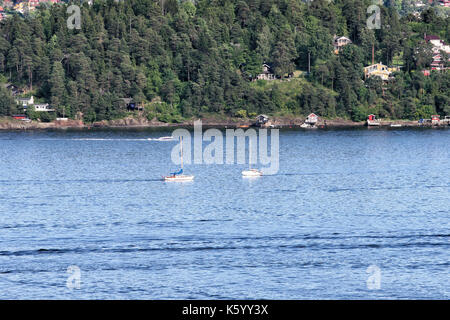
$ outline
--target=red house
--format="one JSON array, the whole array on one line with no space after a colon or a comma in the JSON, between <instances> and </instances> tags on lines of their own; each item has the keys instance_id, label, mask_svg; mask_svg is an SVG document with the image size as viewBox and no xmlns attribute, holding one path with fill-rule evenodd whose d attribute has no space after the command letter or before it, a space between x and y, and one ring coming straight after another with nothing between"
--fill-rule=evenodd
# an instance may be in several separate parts
<instances>
[{"instance_id":1,"label":"red house","mask_svg":"<svg viewBox=\"0 0 450 320\"><path fill-rule=\"evenodd\" d=\"M305 123L313 124L317 123L318 119L318 116L316 114L312 113L310 114L309 114L305 121Z\"/></svg>"},{"instance_id":2,"label":"red house","mask_svg":"<svg viewBox=\"0 0 450 320\"><path fill-rule=\"evenodd\" d=\"M440 120L440 115L433 115L432 114L431 119L432 124L439 124Z\"/></svg>"}]
</instances>

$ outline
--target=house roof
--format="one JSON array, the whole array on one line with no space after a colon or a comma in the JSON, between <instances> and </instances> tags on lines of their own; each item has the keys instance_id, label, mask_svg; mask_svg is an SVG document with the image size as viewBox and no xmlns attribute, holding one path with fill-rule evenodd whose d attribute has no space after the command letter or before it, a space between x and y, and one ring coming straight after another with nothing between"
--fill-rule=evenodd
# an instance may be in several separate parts
<instances>
[{"instance_id":1,"label":"house roof","mask_svg":"<svg viewBox=\"0 0 450 320\"><path fill-rule=\"evenodd\" d=\"M337 35L334 39L335 41L341 39L351 41L348 37L344 36L337 37Z\"/></svg>"},{"instance_id":2,"label":"house roof","mask_svg":"<svg viewBox=\"0 0 450 320\"><path fill-rule=\"evenodd\" d=\"M433 35L427 35L426 34L425 39L427 42L431 40L439 40L441 39L437 36Z\"/></svg>"}]
</instances>

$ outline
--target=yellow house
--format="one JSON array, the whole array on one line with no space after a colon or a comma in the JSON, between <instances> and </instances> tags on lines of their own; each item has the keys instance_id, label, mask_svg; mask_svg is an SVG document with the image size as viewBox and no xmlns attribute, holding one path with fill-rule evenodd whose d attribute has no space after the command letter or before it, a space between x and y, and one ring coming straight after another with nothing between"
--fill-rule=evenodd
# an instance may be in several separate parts
<instances>
[{"instance_id":1,"label":"yellow house","mask_svg":"<svg viewBox=\"0 0 450 320\"><path fill-rule=\"evenodd\" d=\"M394 71L397 71L393 68L390 68L380 62L380 63L375 64L368 66L364 68L364 73L365 79L369 78L373 76L377 76L381 78L383 80L388 80L390 74Z\"/></svg>"}]
</instances>

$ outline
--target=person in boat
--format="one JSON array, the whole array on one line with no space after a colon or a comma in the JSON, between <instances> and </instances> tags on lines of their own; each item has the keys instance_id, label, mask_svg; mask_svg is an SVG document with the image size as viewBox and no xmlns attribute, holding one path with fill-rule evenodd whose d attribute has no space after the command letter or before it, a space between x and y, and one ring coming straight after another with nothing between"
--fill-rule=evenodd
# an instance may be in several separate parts
<instances>
[{"instance_id":1,"label":"person in boat","mask_svg":"<svg viewBox=\"0 0 450 320\"><path fill-rule=\"evenodd\" d=\"M170 173L169 179L170 178L174 178L178 175L181 175L183 173L183 169L181 169L177 172Z\"/></svg>"}]
</instances>

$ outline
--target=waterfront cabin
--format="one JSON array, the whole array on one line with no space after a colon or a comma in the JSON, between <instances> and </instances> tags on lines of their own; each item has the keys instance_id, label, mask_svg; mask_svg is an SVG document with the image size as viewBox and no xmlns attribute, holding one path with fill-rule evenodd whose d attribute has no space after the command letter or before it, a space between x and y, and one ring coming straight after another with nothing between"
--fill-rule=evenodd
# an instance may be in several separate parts
<instances>
[{"instance_id":1,"label":"waterfront cabin","mask_svg":"<svg viewBox=\"0 0 450 320\"><path fill-rule=\"evenodd\" d=\"M256 120L258 125L259 124L262 125L267 123L269 121L269 117L267 115L261 114L262 115L258 115Z\"/></svg>"},{"instance_id":2,"label":"waterfront cabin","mask_svg":"<svg viewBox=\"0 0 450 320\"><path fill-rule=\"evenodd\" d=\"M378 120L374 114L369 114L371 115L368 115L366 124L369 126L379 126L380 124L379 120Z\"/></svg>"},{"instance_id":3,"label":"waterfront cabin","mask_svg":"<svg viewBox=\"0 0 450 320\"><path fill-rule=\"evenodd\" d=\"M305 118L305 123L309 124L314 125L316 124L318 120L318 116L316 114L312 113L311 114L310 113L306 119Z\"/></svg>"},{"instance_id":4,"label":"waterfront cabin","mask_svg":"<svg viewBox=\"0 0 450 320\"><path fill-rule=\"evenodd\" d=\"M256 116L256 120L254 124L253 125L257 127L269 127L271 126L271 122L268 116L264 114L263 114Z\"/></svg>"},{"instance_id":5,"label":"waterfront cabin","mask_svg":"<svg viewBox=\"0 0 450 320\"><path fill-rule=\"evenodd\" d=\"M440 115L432 115L431 118L431 122L432 124L436 124L436 125L440 123Z\"/></svg>"},{"instance_id":6,"label":"waterfront cabin","mask_svg":"<svg viewBox=\"0 0 450 320\"><path fill-rule=\"evenodd\" d=\"M450 125L450 116L445 116L445 118L441 120L442 123L446 123L446 124Z\"/></svg>"},{"instance_id":7,"label":"waterfront cabin","mask_svg":"<svg viewBox=\"0 0 450 320\"><path fill-rule=\"evenodd\" d=\"M318 117L316 114L312 113L307 116L304 122L304 123L299 127L309 129L314 129L318 127L316 125L318 121Z\"/></svg>"}]
</instances>

